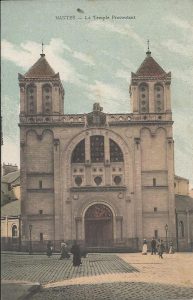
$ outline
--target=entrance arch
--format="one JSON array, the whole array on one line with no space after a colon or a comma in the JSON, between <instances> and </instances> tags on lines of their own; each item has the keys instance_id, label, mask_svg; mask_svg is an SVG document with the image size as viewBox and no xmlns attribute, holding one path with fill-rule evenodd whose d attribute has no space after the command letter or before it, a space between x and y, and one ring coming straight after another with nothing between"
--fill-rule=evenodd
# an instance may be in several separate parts
<instances>
[{"instance_id":1,"label":"entrance arch","mask_svg":"<svg viewBox=\"0 0 193 300\"><path fill-rule=\"evenodd\" d=\"M95 247L98 246L108 246L112 244L113 238L113 216L112 212L109 207L103 204L94 204L88 208L85 214L85 242L87 246Z\"/></svg>"}]
</instances>

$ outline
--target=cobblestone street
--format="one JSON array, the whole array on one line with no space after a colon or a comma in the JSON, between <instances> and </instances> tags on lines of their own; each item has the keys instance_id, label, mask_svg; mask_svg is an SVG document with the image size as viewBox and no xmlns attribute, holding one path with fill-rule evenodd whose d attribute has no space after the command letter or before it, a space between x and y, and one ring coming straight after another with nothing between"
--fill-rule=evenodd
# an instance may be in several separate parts
<instances>
[{"instance_id":1,"label":"cobblestone street","mask_svg":"<svg viewBox=\"0 0 193 300\"><path fill-rule=\"evenodd\" d=\"M37 282L41 283L42 287L40 291L30 297L31 300L42 299L81 299L94 299L98 300L103 299L165 299L193 299L193 253L177 253L173 255L165 254L163 260L156 256L149 255L143 256L139 253L128 253L126 254L90 254L85 258L82 259L82 265L79 267L72 267L72 258L60 261L58 255L53 255L50 259L43 255L2 254L2 279L7 282L11 281L20 282L24 281ZM4 297L3 300L8 300Z\"/></svg>"}]
</instances>

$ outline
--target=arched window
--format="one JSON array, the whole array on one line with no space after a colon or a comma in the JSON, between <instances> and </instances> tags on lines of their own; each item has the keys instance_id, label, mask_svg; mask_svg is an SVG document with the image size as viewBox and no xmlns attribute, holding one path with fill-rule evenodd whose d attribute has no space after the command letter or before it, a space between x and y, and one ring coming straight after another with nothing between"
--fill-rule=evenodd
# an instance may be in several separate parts
<instances>
[{"instance_id":1,"label":"arched window","mask_svg":"<svg viewBox=\"0 0 193 300\"><path fill-rule=\"evenodd\" d=\"M123 162L123 155L122 151L118 145L118 144L114 142L114 141L110 139L110 161L113 162Z\"/></svg>"},{"instance_id":2,"label":"arched window","mask_svg":"<svg viewBox=\"0 0 193 300\"><path fill-rule=\"evenodd\" d=\"M71 159L72 164L73 163L84 163L85 161L85 139L81 140L83 141L80 141L73 151Z\"/></svg>"},{"instance_id":3,"label":"arched window","mask_svg":"<svg viewBox=\"0 0 193 300\"><path fill-rule=\"evenodd\" d=\"M164 90L162 85L160 84L156 84L154 88L154 92L155 106L155 112L158 113L162 113L164 110Z\"/></svg>"},{"instance_id":4,"label":"arched window","mask_svg":"<svg viewBox=\"0 0 193 300\"><path fill-rule=\"evenodd\" d=\"M184 238L184 225L183 221L180 221L179 224L180 230L180 234L181 238Z\"/></svg>"},{"instance_id":5,"label":"arched window","mask_svg":"<svg viewBox=\"0 0 193 300\"><path fill-rule=\"evenodd\" d=\"M14 225L12 227L12 237L17 237L17 227L18 226Z\"/></svg>"},{"instance_id":6,"label":"arched window","mask_svg":"<svg viewBox=\"0 0 193 300\"><path fill-rule=\"evenodd\" d=\"M139 86L139 112L142 113L148 113L149 111L149 95L148 86L144 83Z\"/></svg>"},{"instance_id":7,"label":"arched window","mask_svg":"<svg viewBox=\"0 0 193 300\"><path fill-rule=\"evenodd\" d=\"M31 115L36 114L37 110L37 100L36 89L35 85L29 85L27 88L27 113Z\"/></svg>"},{"instance_id":8,"label":"arched window","mask_svg":"<svg viewBox=\"0 0 193 300\"><path fill-rule=\"evenodd\" d=\"M90 144L91 158L91 162L104 162L104 136L100 136L96 135L90 137Z\"/></svg>"},{"instance_id":9,"label":"arched window","mask_svg":"<svg viewBox=\"0 0 193 300\"><path fill-rule=\"evenodd\" d=\"M43 105L43 112L44 114L48 114L48 115L52 113L52 90L51 86L47 84L48 85L44 85L42 89Z\"/></svg>"}]
</instances>

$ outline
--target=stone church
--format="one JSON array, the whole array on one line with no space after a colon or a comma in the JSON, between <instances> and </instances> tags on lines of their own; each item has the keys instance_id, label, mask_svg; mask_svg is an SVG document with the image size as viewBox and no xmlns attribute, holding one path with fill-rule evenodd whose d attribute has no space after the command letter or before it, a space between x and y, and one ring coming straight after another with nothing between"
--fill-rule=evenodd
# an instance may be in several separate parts
<instances>
[{"instance_id":1,"label":"stone church","mask_svg":"<svg viewBox=\"0 0 193 300\"><path fill-rule=\"evenodd\" d=\"M173 124L172 117L170 88L171 80L171 73L166 73L154 59L148 49L144 60L135 73L131 72L131 81L128 90L128 100L130 93L131 113L123 113L109 114L105 113L99 103L95 103L88 114L65 114L64 96L65 92L58 73L53 70L46 59L45 54L41 54L39 60L23 75L19 74L20 98L20 125L21 171L21 195L22 237L23 241L28 241L30 237L34 242L52 240L56 248L62 240L67 241L77 240L80 244L90 247L126 247L132 250L140 249L143 239L150 241L153 237L176 241L174 178L174 148L172 128Z\"/></svg>"}]
</instances>

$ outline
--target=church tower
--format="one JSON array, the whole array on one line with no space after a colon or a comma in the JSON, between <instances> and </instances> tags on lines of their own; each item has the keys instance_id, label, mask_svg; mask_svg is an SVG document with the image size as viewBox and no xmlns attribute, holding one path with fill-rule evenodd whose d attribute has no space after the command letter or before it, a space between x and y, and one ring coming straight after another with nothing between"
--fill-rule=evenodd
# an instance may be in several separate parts
<instances>
[{"instance_id":1,"label":"church tower","mask_svg":"<svg viewBox=\"0 0 193 300\"><path fill-rule=\"evenodd\" d=\"M174 178L174 149L172 127L173 123L172 119L170 90L171 78L171 73L166 73L163 69L154 59L151 55L148 44L148 49L146 53L146 57L136 72L131 74L130 92L132 112L134 119L141 122L141 125L135 139L138 146L138 150L135 154L136 166L136 176L137 180L136 185L136 197L138 204L138 219L137 223L138 237L144 238L152 233L156 238L165 236L165 230L167 229L171 239L175 239L175 213Z\"/></svg>"},{"instance_id":2,"label":"church tower","mask_svg":"<svg viewBox=\"0 0 193 300\"><path fill-rule=\"evenodd\" d=\"M53 128L53 124L64 112L64 90L60 80L59 73L55 73L47 61L43 50L38 60L24 75L18 74L20 90L20 145L21 167L21 203L22 225L22 232L23 240L29 240L31 231L33 239L43 240L49 232L49 237L54 238L54 217L53 213L55 200L54 188L54 146L57 142L57 139L54 139ZM32 231L28 230L31 225Z\"/></svg>"}]
</instances>

